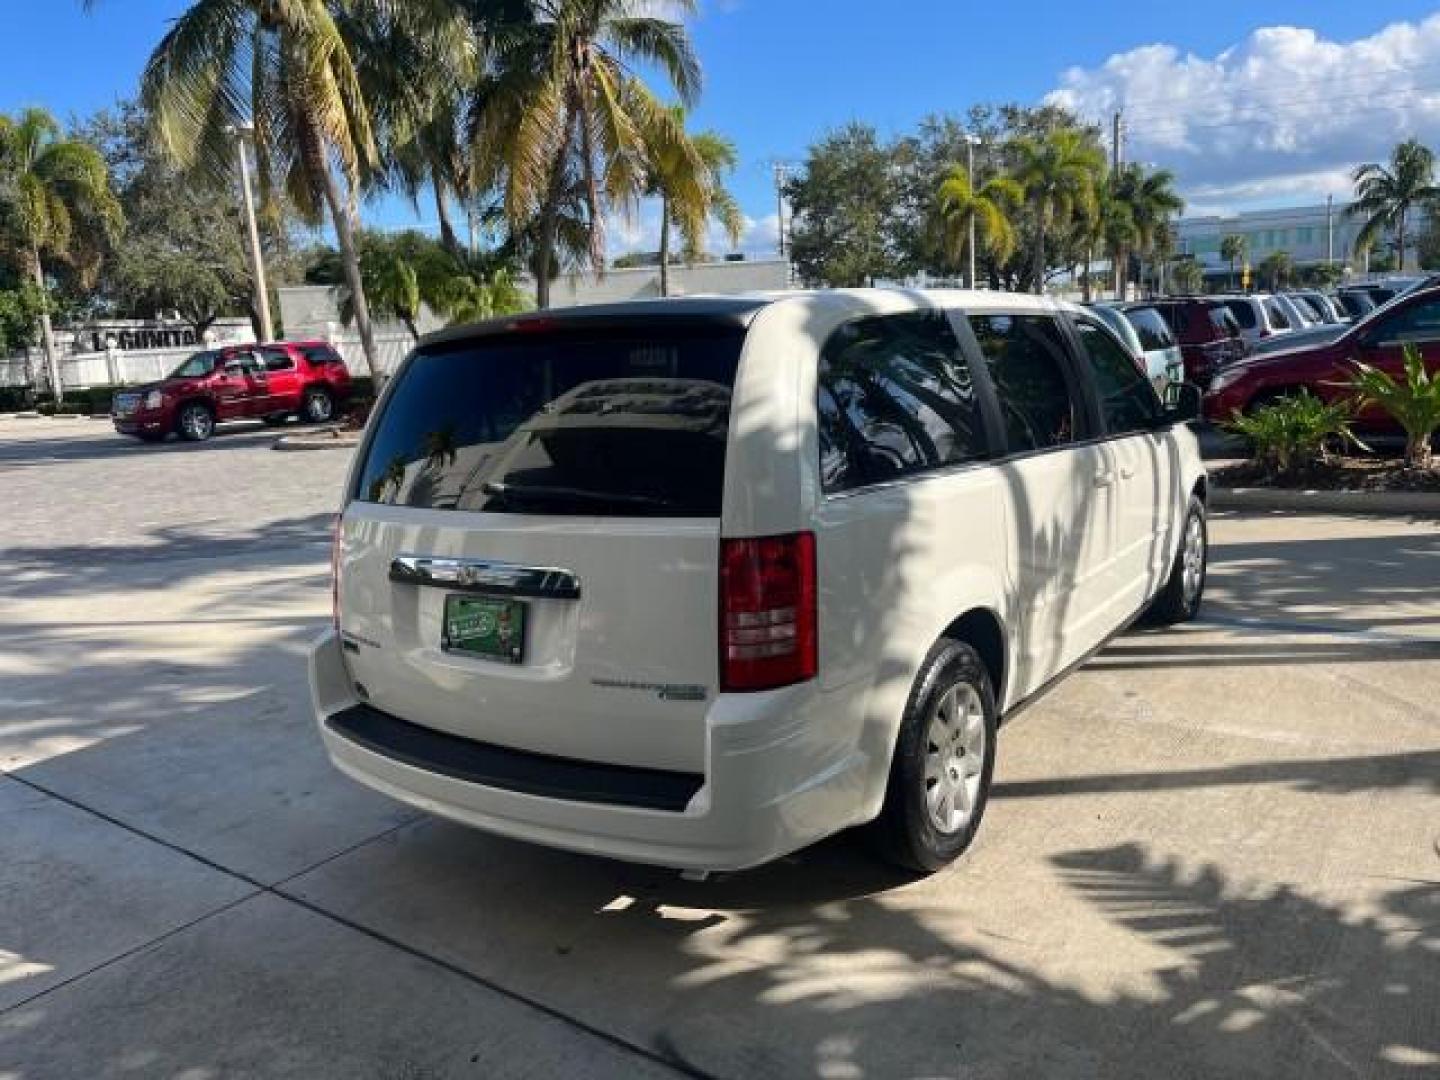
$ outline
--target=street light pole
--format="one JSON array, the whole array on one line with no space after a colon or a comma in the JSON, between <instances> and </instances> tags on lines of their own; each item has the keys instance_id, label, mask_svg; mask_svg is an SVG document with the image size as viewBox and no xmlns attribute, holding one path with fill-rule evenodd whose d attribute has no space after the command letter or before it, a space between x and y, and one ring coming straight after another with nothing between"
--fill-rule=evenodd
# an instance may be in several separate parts
<instances>
[{"instance_id":1,"label":"street light pole","mask_svg":"<svg viewBox=\"0 0 1440 1080\"><path fill-rule=\"evenodd\" d=\"M976 224L973 206L969 216L968 241L968 274L967 287L973 290L976 286ZM972 201L977 189L974 165L974 148L979 140L972 134L966 134L967 154L967 168L969 184L971 189Z\"/></svg>"},{"instance_id":2,"label":"street light pole","mask_svg":"<svg viewBox=\"0 0 1440 1080\"><path fill-rule=\"evenodd\" d=\"M261 246L253 198L246 140L254 131L253 125L237 125L231 129L237 138L238 155L243 205L246 218L255 296L255 301L262 341L273 340L273 329Z\"/></svg>"}]
</instances>

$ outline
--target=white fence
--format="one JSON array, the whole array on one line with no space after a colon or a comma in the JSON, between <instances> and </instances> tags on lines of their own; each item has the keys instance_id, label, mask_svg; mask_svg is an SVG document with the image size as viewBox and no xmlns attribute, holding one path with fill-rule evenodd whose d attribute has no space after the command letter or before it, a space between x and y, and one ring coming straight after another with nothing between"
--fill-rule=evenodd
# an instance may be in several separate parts
<instances>
[{"instance_id":1,"label":"white fence","mask_svg":"<svg viewBox=\"0 0 1440 1080\"><path fill-rule=\"evenodd\" d=\"M93 387L128 385L156 381L164 378L187 358L199 350L195 345L160 349L78 353L63 356L60 361L61 380L65 389L87 389ZM377 336L376 345L380 367L384 374L391 374L415 345L409 334ZM338 334L331 337L331 342L344 358L348 369L353 375L368 376L370 372L358 334ZM26 364L23 356L0 358L0 386L26 386ZM31 353L31 365L37 378L48 386L48 376L42 351L36 350Z\"/></svg>"}]
</instances>

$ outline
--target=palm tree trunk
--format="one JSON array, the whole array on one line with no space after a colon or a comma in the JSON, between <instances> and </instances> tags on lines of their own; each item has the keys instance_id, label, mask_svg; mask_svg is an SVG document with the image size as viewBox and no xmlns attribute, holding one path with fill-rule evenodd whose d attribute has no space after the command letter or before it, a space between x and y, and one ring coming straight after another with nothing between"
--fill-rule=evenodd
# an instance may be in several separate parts
<instances>
[{"instance_id":1,"label":"palm tree trunk","mask_svg":"<svg viewBox=\"0 0 1440 1080\"><path fill-rule=\"evenodd\" d=\"M1033 256L1033 273L1034 277L1033 290L1037 295L1043 293L1045 262L1045 232L1043 223L1037 225Z\"/></svg>"},{"instance_id":2,"label":"palm tree trunk","mask_svg":"<svg viewBox=\"0 0 1440 1080\"><path fill-rule=\"evenodd\" d=\"M63 389L58 355L55 347L52 325L49 312L49 295L45 285L42 262L38 248L31 247L31 272L41 298L40 318L44 351L53 396L57 406L63 399Z\"/></svg>"},{"instance_id":3,"label":"palm tree trunk","mask_svg":"<svg viewBox=\"0 0 1440 1080\"><path fill-rule=\"evenodd\" d=\"M1406 236L1406 214L1407 208L1402 207L1399 216L1396 233L1397 255L1397 271L1403 274L1405 270Z\"/></svg>"},{"instance_id":4,"label":"palm tree trunk","mask_svg":"<svg viewBox=\"0 0 1440 1080\"><path fill-rule=\"evenodd\" d=\"M660 268L659 279L659 289L661 297L668 297L670 293L669 266L670 226L668 206L668 198L662 194L661 199L661 213L659 251Z\"/></svg>"},{"instance_id":5,"label":"palm tree trunk","mask_svg":"<svg viewBox=\"0 0 1440 1080\"><path fill-rule=\"evenodd\" d=\"M1083 266L1082 291L1083 302L1089 304L1092 300L1092 289L1090 276L1091 272L1091 264L1093 260L1093 243L1087 243L1085 250Z\"/></svg>"},{"instance_id":6,"label":"palm tree trunk","mask_svg":"<svg viewBox=\"0 0 1440 1080\"><path fill-rule=\"evenodd\" d=\"M558 227L560 201L563 191L565 166L573 140L574 124L568 113L565 119L565 132L552 164L552 171L542 212L538 244L536 274L537 308L543 310L549 307L551 298L550 279Z\"/></svg>"},{"instance_id":7,"label":"palm tree trunk","mask_svg":"<svg viewBox=\"0 0 1440 1080\"><path fill-rule=\"evenodd\" d=\"M319 185L332 218L341 255L343 271L352 304L354 321L361 338L362 346L374 386L378 390L384 383L385 373L381 370L367 301L365 296L356 247L351 205L342 195L321 149L318 136L312 128L304 127L299 134L303 153L311 180Z\"/></svg>"},{"instance_id":8,"label":"palm tree trunk","mask_svg":"<svg viewBox=\"0 0 1440 1080\"><path fill-rule=\"evenodd\" d=\"M1128 250L1124 245L1116 246L1113 256L1115 264L1114 271L1116 300L1126 300L1128 269Z\"/></svg>"},{"instance_id":9,"label":"palm tree trunk","mask_svg":"<svg viewBox=\"0 0 1440 1080\"><path fill-rule=\"evenodd\" d=\"M437 168L432 173L432 185L439 223L441 244L447 252L457 257L463 252L450 215L445 189Z\"/></svg>"}]
</instances>

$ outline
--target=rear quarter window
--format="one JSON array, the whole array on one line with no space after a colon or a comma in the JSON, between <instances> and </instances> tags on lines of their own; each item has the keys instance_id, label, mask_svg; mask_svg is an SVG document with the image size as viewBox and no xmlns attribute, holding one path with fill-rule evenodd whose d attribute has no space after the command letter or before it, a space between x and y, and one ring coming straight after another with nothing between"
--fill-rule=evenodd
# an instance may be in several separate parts
<instances>
[{"instance_id":1,"label":"rear quarter window","mask_svg":"<svg viewBox=\"0 0 1440 1080\"><path fill-rule=\"evenodd\" d=\"M1173 347L1176 343L1174 335L1158 311L1153 308L1130 309L1125 314L1134 329L1144 351L1159 351Z\"/></svg>"},{"instance_id":2,"label":"rear quarter window","mask_svg":"<svg viewBox=\"0 0 1440 1080\"><path fill-rule=\"evenodd\" d=\"M1253 306L1249 301L1240 300L1226 301L1226 307L1235 318L1239 326L1243 329L1254 329L1257 323L1256 316Z\"/></svg>"},{"instance_id":3,"label":"rear quarter window","mask_svg":"<svg viewBox=\"0 0 1440 1080\"><path fill-rule=\"evenodd\" d=\"M421 349L405 364L376 423L353 496L360 501L441 510L557 515L652 516L718 516L721 505L731 396L744 332L740 327L648 328L643 331L585 330L582 325L562 332L519 334Z\"/></svg>"}]
</instances>

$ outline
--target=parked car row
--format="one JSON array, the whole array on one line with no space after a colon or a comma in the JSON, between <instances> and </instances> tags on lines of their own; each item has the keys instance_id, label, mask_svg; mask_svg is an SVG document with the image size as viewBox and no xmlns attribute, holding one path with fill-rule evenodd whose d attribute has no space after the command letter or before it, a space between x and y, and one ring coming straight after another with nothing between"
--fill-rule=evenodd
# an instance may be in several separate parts
<instances>
[{"instance_id":1,"label":"parked car row","mask_svg":"<svg viewBox=\"0 0 1440 1080\"><path fill-rule=\"evenodd\" d=\"M1402 378L1404 348L1407 344L1419 349L1431 374L1440 371L1440 284L1425 282L1408 292L1403 292L1361 318L1326 336L1292 335L1288 347L1258 353L1234 363L1215 373L1206 385L1205 414L1211 421L1224 422L1238 412L1248 412L1303 389L1328 402L1352 395L1347 386L1359 361ZM1373 407L1361 411L1356 420L1357 431L1391 435L1398 430L1388 416Z\"/></svg>"},{"instance_id":2,"label":"parked car row","mask_svg":"<svg viewBox=\"0 0 1440 1080\"><path fill-rule=\"evenodd\" d=\"M112 417L116 431L149 442L160 442L173 433L187 441L204 441L214 434L217 424L240 419L259 419L271 424L282 423L294 415L309 423L322 423L333 418L350 393L350 378L342 357L331 345L320 340L235 346L195 353L162 381L124 389L113 396Z\"/></svg>"}]
</instances>

